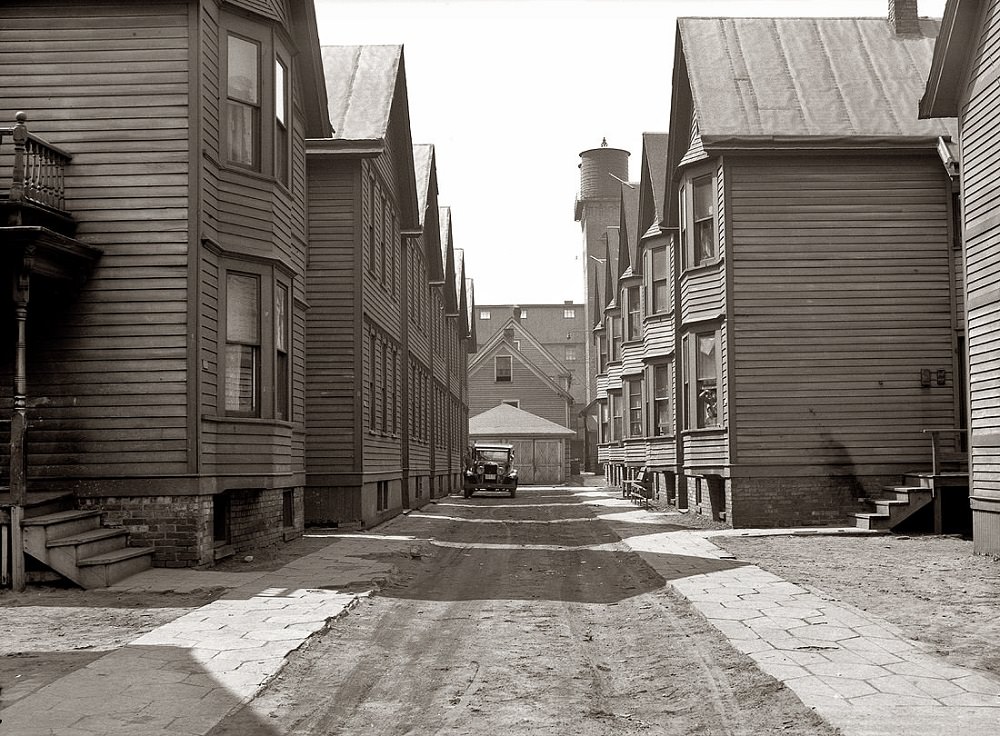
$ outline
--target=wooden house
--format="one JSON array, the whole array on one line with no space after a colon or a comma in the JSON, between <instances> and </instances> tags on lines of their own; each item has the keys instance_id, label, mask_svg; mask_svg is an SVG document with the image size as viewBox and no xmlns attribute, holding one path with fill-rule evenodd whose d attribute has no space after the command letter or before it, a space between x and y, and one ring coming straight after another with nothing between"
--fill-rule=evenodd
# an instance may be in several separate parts
<instances>
[{"instance_id":1,"label":"wooden house","mask_svg":"<svg viewBox=\"0 0 1000 736\"><path fill-rule=\"evenodd\" d=\"M404 333L407 327L402 287L409 248L405 240L421 235L402 46L340 46L322 48L333 137L309 142L308 190L310 257L307 285L309 303L307 341L307 448L306 515L308 523L325 524L361 523L367 527L400 512L404 501L403 435L408 419L400 396L404 382Z\"/></svg>"},{"instance_id":2,"label":"wooden house","mask_svg":"<svg viewBox=\"0 0 1000 736\"><path fill-rule=\"evenodd\" d=\"M430 500L434 483L432 375L435 356L432 348L434 319L431 282L443 283L443 269L441 255L437 174L434 147L430 145L414 145L414 157L421 236L406 241L405 303L406 327L403 333L405 383L402 396L403 406L407 407L407 426L403 436L404 506L417 508Z\"/></svg>"},{"instance_id":3,"label":"wooden house","mask_svg":"<svg viewBox=\"0 0 1000 736\"><path fill-rule=\"evenodd\" d=\"M181 566L211 563L218 556L278 541L302 530L302 491L305 479L305 273L307 257L305 139L330 137L312 3L305 0L202 0L144 3L58 2L5 2L0 10L0 67L7 78L0 118L13 124L18 110L26 112L28 165L6 194L4 239L14 257L3 260L8 278L18 277L20 302L8 325L27 325L25 342L7 339L3 367L8 379L17 373L18 391L5 399L17 435L27 434L12 456L14 495L69 492L74 508L97 511L99 521L130 531L132 544L152 546L157 565ZM11 138L5 132L1 159L10 182ZM62 572L78 580L79 568Z\"/></svg>"},{"instance_id":4,"label":"wooden house","mask_svg":"<svg viewBox=\"0 0 1000 736\"><path fill-rule=\"evenodd\" d=\"M574 430L504 402L470 418L469 425L470 442L511 444L514 450L514 465L517 469L519 484L560 484L568 479L570 467L566 444L575 436Z\"/></svg>"},{"instance_id":5,"label":"wooden house","mask_svg":"<svg viewBox=\"0 0 1000 736\"><path fill-rule=\"evenodd\" d=\"M468 366L469 413L473 417L502 404L511 405L565 428L570 426L575 416L573 397L569 390L571 372L524 326L518 307L514 307L512 315L482 346Z\"/></svg>"},{"instance_id":6,"label":"wooden house","mask_svg":"<svg viewBox=\"0 0 1000 736\"><path fill-rule=\"evenodd\" d=\"M967 328L969 387L968 433L970 488L975 553L1000 555L1000 406L996 378L1000 365L1000 341L995 328L1000 312L1000 220L995 206L1000 198L1000 140L995 129L1000 102L1000 91L995 83L1000 66L993 51L1000 42L1000 8L996 3L977 0L948 0L920 108L922 118L958 117L961 145L961 205L960 228L963 234L967 313L961 324ZM948 148L941 153L958 175L958 157Z\"/></svg>"},{"instance_id":7,"label":"wooden house","mask_svg":"<svg viewBox=\"0 0 1000 736\"><path fill-rule=\"evenodd\" d=\"M691 507L739 526L841 523L863 497L900 482L905 474L933 469L927 430L958 426L962 396L951 182L937 149L952 127L941 122L915 118L939 23L917 19L915 3L891 2L896 19L768 18L688 18L678 20L667 163L666 226L678 231L676 335L679 365L676 399L682 489Z\"/></svg>"},{"instance_id":8,"label":"wooden house","mask_svg":"<svg viewBox=\"0 0 1000 736\"><path fill-rule=\"evenodd\" d=\"M497 332L509 323L514 307L521 309L519 322L569 373L568 389L573 398L575 416L568 426L576 431L576 437L567 445L571 459L581 465L585 456L585 444L591 436L594 441L594 456L596 460L596 426L591 420L591 426L586 425L586 413L580 413L588 404L587 393L588 379L586 358L588 353L586 346L591 334L583 304L568 300L560 303L494 304L476 304L472 324L479 332L484 345Z\"/></svg>"}]
</instances>

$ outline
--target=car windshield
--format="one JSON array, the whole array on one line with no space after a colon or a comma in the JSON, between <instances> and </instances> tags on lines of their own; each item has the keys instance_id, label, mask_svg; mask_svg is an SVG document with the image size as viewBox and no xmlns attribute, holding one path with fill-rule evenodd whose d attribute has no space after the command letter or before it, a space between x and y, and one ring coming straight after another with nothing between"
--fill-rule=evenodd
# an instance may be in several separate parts
<instances>
[{"instance_id":1,"label":"car windshield","mask_svg":"<svg viewBox=\"0 0 1000 736\"><path fill-rule=\"evenodd\" d=\"M476 452L478 461L498 463L504 463L508 462L508 451L503 449L481 449Z\"/></svg>"}]
</instances>

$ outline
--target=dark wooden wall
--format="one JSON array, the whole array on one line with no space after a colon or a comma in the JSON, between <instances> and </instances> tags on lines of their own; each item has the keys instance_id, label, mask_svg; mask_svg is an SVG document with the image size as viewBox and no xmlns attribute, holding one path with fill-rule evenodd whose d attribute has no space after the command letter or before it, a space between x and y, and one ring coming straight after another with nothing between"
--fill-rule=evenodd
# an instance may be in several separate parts
<instances>
[{"instance_id":1,"label":"dark wooden wall","mask_svg":"<svg viewBox=\"0 0 1000 736\"><path fill-rule=\"evenodd\" d=\"M731 201L732 319L730 333L734 370L730 386L734 408L736 463L780 475L825 473L824 468L854 466L858 474L913 471L929 464L929 443L921 429L955 426L956 403L953 361L952 284L947 181L941 163L931 151L926 156L847 156L730 160L727 170ZM933 386L921 387L921 368L930 370ZM946 385L937 386L937 370L945 370Z\"/></svg>"}]
</instances>

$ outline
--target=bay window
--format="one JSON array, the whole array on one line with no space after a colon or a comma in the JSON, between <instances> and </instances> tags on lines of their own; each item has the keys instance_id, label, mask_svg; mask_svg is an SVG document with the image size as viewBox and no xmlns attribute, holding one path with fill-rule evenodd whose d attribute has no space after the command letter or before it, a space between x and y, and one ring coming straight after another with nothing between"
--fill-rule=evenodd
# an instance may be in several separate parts
<instances>
[{"instance_id":1,"label":"bay window","mask_svg":"<svg viewBox=\"0 0 1000 736\"><path fill-rule=\"evenodd\" d=\"M220 61L221 68L222 126L221 156L226 164L273 177L285 186L290 186L291 134L291 56L277 38L270 26L253 22L247 18L225 15L222 20L224 31Z\"/></svg>"},{"instance_id":2,"label":"bay window","mask_svg":"<svg viewBox=\"0 0 1000 736\"><path fill-rule=\"evenodd\" d=\"M650 294L651 298L650 311L655 314L669 311L672 306L670 300L668 274L668 255L666 246L650 250L650 266L651 277Z\"/></svg>"},{"instance_id":3,"label":"bay window","mask_svg":"<svg viewBox=\"0 0 1000 736\"><path fill-rule=\"evenodd\" d=\"M720 338L718 329L685 335L682 339L682 357L684 428L689 429L708 428L721 426L720 409L718 404L719 392L719 378L721 373Z\"/></svg>"},{"instance_id":4,"label":"bay window","mask_svg":"<svg viewBox=\"0 0 1000 736\"><path fill-rule=\"evenodd\" d=\"M639 339L641 336L640 286L630 286L625 291L627 314L625 324L625 340L631 341Z\"/></svg>"},{"instance_id":5,"label":"bay window","mask_svg":"<svg viewBox=\"0 0 1000 736\"><path fill-rule=\"evenodd\" d=\"M641 379L631 379L626 382L628 391L629 413L629 437L640 437L644 436L643 427L642 406L643 402L642 387L642 383Z\"/></svg>"},{"instance_id":6,"label":"bay window","mask_svg":"<svg viewBox=\"0 0 1000 736\"><path fill-rule=\"evenodd\" d=\"M654 365L652 369L653 377L652 410L653 436L669 436L673 434L671 404L671 376L672 366L668 363Z\"/></svg>"},{"instance_id":7,"label":"bay window","mask_svg":"<svg viewBox=\"0 0 1000 736\"><path fill-rule=\"evenodd\" d=\"M225 362L225 410L227 414L243 416L258 416L260 408L260 364L261 350L260 305L261 288L259 276L231 271L226 276L226 339Z\"/></svg>"}]
</instances>

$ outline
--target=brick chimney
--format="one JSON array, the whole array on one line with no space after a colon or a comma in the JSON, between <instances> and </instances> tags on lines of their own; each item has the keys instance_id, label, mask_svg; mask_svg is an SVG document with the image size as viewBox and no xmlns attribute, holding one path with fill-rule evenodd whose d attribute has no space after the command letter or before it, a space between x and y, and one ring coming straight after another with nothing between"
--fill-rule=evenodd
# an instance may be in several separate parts
<instances>
[{"instance_id":1,"label":"brick chimney","mask_svg":"<svg viewBox=\"0 0 1000 736\"><path fill-rule=\"evenodd\" d=\"M921 33L918 18L917 0L889 0L888 19L891 30L897 35L912 35Z\"/></svg>"}]
</instances>

